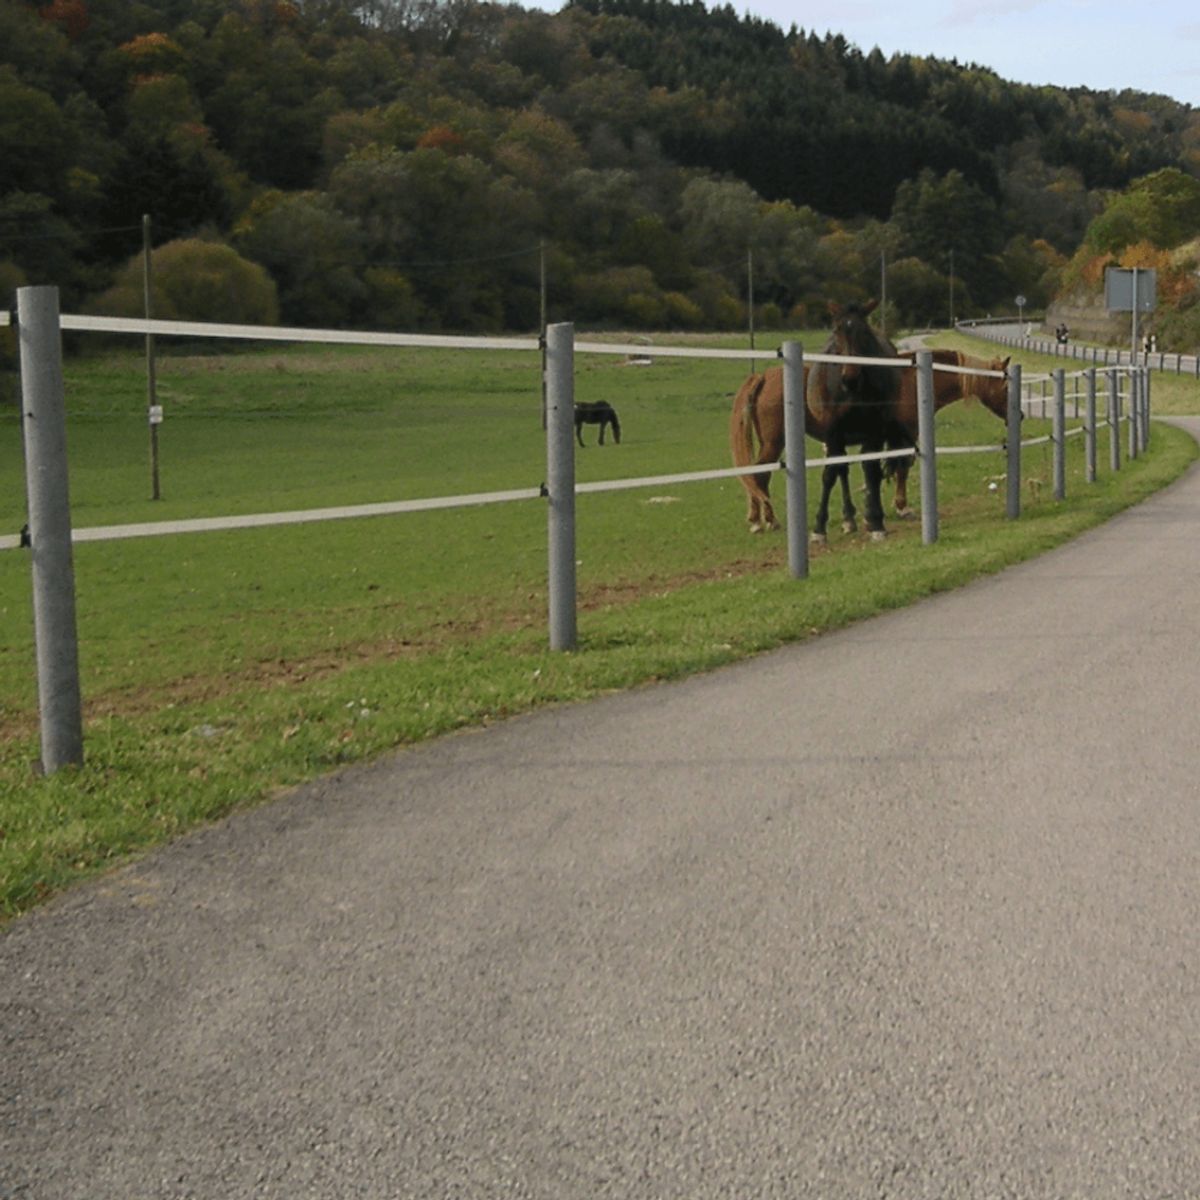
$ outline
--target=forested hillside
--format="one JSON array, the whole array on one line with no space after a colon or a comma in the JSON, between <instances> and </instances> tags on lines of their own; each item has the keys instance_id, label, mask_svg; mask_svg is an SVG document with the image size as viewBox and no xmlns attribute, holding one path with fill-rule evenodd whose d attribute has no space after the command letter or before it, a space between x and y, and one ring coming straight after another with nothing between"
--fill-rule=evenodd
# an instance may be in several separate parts
<instances>
[{"instance_id":1,"label":"forested hillside","mask_svg":"<svg viewBox=\"0 0 1200 1200\"><path fill-rule=\"evenodd\" d=\"M1161 96L1012 85L982 67L863 51L838 37L787 30L694 0L578 0L554 15L468 0L0 0L0 284L57 283L67 305L139 312L141 215L152 215L159 313L357 327L473 330L536 327L544 261L552 319L653 328L744 327L751 280L758 324L816 321L827 298L878 294L884 260L892 320L918 322L1009 309L1018 291L1034 306L1046 302L1112 193L1166 166L1200 175L1200 113Z\"/></svg>"}]
</instances>

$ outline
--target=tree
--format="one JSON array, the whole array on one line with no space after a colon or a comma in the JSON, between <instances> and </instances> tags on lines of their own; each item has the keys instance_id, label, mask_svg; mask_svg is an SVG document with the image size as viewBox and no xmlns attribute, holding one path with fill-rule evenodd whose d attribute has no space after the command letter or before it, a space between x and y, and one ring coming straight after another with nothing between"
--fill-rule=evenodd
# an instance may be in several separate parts
<instances>
[{"instance_id":1,"label":"tree","mask_svg":"<svg viewBox=\"0 0 1200 1200\"><path fill-rule=\"evenodd\" d=\"M955 169L940 177L927 168L915 179L902 184L897 192L892 219L903 239L901 249L948 273L952 262L955 275L963 278L972 292L983 297L995 296L1000 283L995 257L1002 248L1002 227L995 202Z\"/></svg>"},{"instance_id":2,"label":"tree","mask_svg":"<svg viewBox=\"0 0 1200 1200\"><path fill-rule=\"evenodd\" d=\"M169 320L215 321L234 324L278 324L279 312L275 285L263 268L242 258L229 245L198 239L182 239L157 248L152 255L154 317ZM115 284L89 306L92 311L106 315L133 317L144 314L143 260L140 254L129 260Z\"/></svg>"},{"instance_id":3,"label":"tree","mask_svg":"<svg viewBox=\"0 0 1200 1200\"><path fill-rule=\"evenodd\" d=\"M1103 211L1088 227L1084 242L1093 253L1118 252L1131 243L1144 240L1167 250L1200 234L1200 182L1174 168L1169 168L1135 181L1126 191L1111 198Z\"/></svg>"},{"instance_id":4,"label":"tree","mask_svg":"<svg viewBox=\"0 0 1200 1200\"><path fill-rule=\"evenodd\" d=\"M274 191L258 198L239 224L234 243L243 254L269 271L277 286L281 311L287 322L305 326L334 327L362 323L369 318L368 287L361 276L363 236L355 223L337 210L330 196L315 192L286 194Z\"/></svg>"},{"instance_id":5,"label":"tree","mask_svg":"<svg viewBox=\"0 0 1200 1200\"><path fill-rule=\"evenodd\" d=\"M54 99L42 90L23 84L12 67L0 67L0 160L3 164L0 186L4 191L21 191L54 195L61 187L73 147L69 134L69 127Z\"/></svg>"}]
</instances>

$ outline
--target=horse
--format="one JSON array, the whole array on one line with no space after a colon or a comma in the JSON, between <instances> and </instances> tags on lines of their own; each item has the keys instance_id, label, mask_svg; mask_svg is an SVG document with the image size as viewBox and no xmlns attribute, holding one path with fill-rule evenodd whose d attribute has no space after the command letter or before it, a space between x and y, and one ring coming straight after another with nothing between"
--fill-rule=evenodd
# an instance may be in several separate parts
<instances>
[{"instance_id":1,"label":"horse","mask_svg":"<svg viewBox=\"0 0 1200 1200\"><path fill-rule=\"evenodd\" d=\"M620 423L615 409L606 401L595 401L593 402L579 402L574 405L574 421L577 440L581 447L585 445L582 435L583 424L599 424L599 444L604 445L605 427L611 425L614 441L619 444L620 440Z\"/></svg>"},{"instance_id":2,"label":"horse","mask_svg":"<svg viewBox=\"0 0 1200 1200\"><path fill-rule=\"evenodd\" d=\"M782 368L774 367L746 378L734 399L730 421L730 445L734 466L758 465L780 461L784 447L782 386ZM934 410L974 394L1001 420L1007 420L1007 379L934 371ZM747 522L752 533L780 528L769 497L769 474L738 477L748 496ZM898 408L900 424L905 425L909 446L917 440L916 373L906 369L901 375L901 395ZM954 350L932 350L933 361L942 365L1006 372L1009 359L985 361ZM907 504L907 476L911 460L898 459L892 473L897 485L894 506L898 517L912 516ZM813 416L806 410L806 434L824 442L823 430L816 428ZM848 523L853 508L849 500L848 479L843 475L843 512ZM900 352L898 357L915 360L915 352ZM894 430L889 448L899 448ZM807 381L808 364L803 370Z\"/></svg>"},{"instance_id":3,"label":"horse","mask_svg":"<svg viewBox=\"0 0 1200 1200\"><path fill-rule=\"evenodd\" d=\"M860 446L864 455L880 453L902 430L893 418L900 390L899 368L883 364L827 361L813 363L806 382L805 402L817 428L824 430L824 444L829 457L845 456L850 445ZM822 353L837 359L886 359L898 356L894 346L871 327L867 319L878 303L873 299L864 305L830 303L834 329ZM878 459L869 458L861 464L866 484L866 524L873 541L886 537L881 497L882 467ZM844 499L848 491L848 465L840 464L823 468L821 493L811 537L814 542L825 542L830 495L835 482L842 481ZM852 511L844 527L848 533L855 528Z\"/></svg>"},{"instance_id":4,"label":"horse","mask_svg":"<svg viewBox=\"0 0 1200 1200\"><path fill-rule=\"evenodd\" d=\"M1008 397L1007 369L1011 358L982 360L954 350L932 350L933 364L960 368L960 372L933 370L934 412L956 401L975 395L1002 423L1007 421ZM914 445L917 441L919 425L916 370L905 370L902 374L900 396L894 417ZM907 499L907 480L912 461L911 457L891 460L891 473L895 483L894 510L899 518L912 518ZM999 376L978 376L961 373L962 368L1000 372ZM901 352L900 357L915 362L916 352Z\"/></svg>"}]
</instances>

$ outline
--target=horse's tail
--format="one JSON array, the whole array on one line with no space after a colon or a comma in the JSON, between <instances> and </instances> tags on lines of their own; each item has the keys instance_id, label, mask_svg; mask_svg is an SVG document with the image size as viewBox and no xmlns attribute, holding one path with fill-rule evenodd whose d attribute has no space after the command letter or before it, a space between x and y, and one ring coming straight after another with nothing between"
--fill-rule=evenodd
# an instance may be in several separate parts
<instances>
[{"instance_id":1,"label":"horse's tail","mask_svg":"<svg viewBox=\"0 0 1200 1200\"><path fill-rule=\"evenodd\" d=\"M748 466L754 462L756 437L760 442L756 410L756 404L766 380L765 374L753 374L744 383L735 397L730 420L730 446L734 466Z\"/></svg>"}]
</instances>

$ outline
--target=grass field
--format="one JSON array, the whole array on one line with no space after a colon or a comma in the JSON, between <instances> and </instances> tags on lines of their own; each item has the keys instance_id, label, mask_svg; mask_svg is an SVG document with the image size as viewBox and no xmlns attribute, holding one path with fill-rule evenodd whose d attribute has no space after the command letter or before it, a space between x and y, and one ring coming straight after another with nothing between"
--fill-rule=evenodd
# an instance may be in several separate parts
<instances>
[{"instance_id":1,"label":"grass field","mask_svg":"<svg viewBox=\"0 0 1200 1200\"><path fill-rule=\"evenodd\" d=\"M790 580L783 536L749 536L740 486L733 479L579 498L580 651L553 655L546 648L546 510L540 501L351 521L77 545L75 555L87 759L84 768L37 780L30 765L38 756L28 557L17 551L0 554L0 909L10 916L64 885L162 839L328 769L393 747L521 711L706 669L954 586L1056 544L1171 481L1197 454L1191 438L1156 425L1150 453L1110 475L1106 434L1100 440L1101 481L1084 484L1081 437L1069 441L1067 501L1050 500L1050 447L1025 450L1022 475L1045 483L1017 522L1004 519L1004 490L986 486L1005 469L1002 455L950 456L939 461L940 543L922 547L919 523L893 523L885 545L832 534L829 548L813 554L809 581ZM170 353L160 361L162 500L150 501L143 362L134 350L74 357L67 362L72 511L75 527L536 487L545 475L537 354L276 347L231 353ZM621 413L623 443L578 451L579 481L702 470L728 464L728 408L747 367L734 361L660 359L643 368L611 356L578 356L576 399L608 399ZM25 520L19 424L13 407L0 415L0 529L15 532ZM939 413L939 442L996 443L1003 428L976 402ZM1156 411L1200 411L1194 382L1155 377ZM987 345L940 338L990 356ZM1030 370L1063 364L1028 357ZM1049 423L1025 422L1031 435Z\"/></svg>"}]
</instances>

